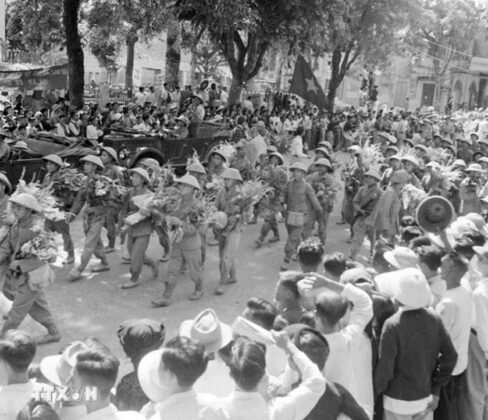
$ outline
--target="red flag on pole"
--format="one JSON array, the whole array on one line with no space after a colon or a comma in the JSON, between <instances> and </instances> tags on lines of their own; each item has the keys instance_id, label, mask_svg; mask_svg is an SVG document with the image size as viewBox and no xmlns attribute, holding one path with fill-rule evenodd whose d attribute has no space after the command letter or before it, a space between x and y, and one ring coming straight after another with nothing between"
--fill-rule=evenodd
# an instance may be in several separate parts
<instances>
[{"instance_id":1,"label":"red flag on pole","mask_svg":"<svg viewBox=\"0 0 488 420\"><path fill-rule=\"evenodd\" d=\"M295 94L312 103L320 109L326 108L327 101L324 92L318 82L309 66L302 55L298 55L296 64L290 88L290 92Z\"/></svg>"}]
</instances>

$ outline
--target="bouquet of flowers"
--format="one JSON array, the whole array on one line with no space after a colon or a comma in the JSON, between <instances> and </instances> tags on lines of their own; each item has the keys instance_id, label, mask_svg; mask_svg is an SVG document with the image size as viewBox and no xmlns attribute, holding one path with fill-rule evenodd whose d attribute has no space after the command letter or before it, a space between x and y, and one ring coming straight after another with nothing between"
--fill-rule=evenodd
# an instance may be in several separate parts
<instances>
[{"instance_id":1,"label":"bouquet of flowers","mask_svg":"<svg viewBox=\"0 0 488 420\"><path fill-rule=\"evenodd\" d=\"M57 234L45 230L41 225L37 224L31 230L38 232L37 236L23 244L20 249L20 253L24 256L34 256L44 261L53 262L59 255L57 242L56 238Z\"/></svg>"},{"instance_id":2,"label":"bouquet of flowers","mask_svg":"<svg viewBox=\"0 0 488 420\"><path fill-rule=\"evenodd\" d=\"M96 178L95 184L95 196L105 199L109 199L120 200L125 193L126 189L113 180L105 176L101 175Z\"/></svg>"},{"instance_id":3,"label":"bouquet of flowers","mask_svg":"<svg viewBox=\"0 0 488 420\"><path fill-rule=\"evenodd\" d=\"M36 198L41 209L43 216L50 220L63 220L65 217L64 212L59 210L59 204L53 194L52 186L42 187L38 182L32 182L28 184L23 180L21 179L18 184L16 190L14 191L13 196L20 193L27 193L32 195Z\"/></svg>"},{"instance_id":4,"label":"bouquet of flowers","mask_svg":"<svg viewBox=\"0 0 488 420\"><path fill-rule=\"evenodd\" d=\"M101 175L102 176L99 176L95 182L95 196L100 197L106 197L111 191L113 183L113 180L105 176Z\"/></svg>"},{"instance_id":5,"label":"bouquet of flowers","mask_svg":"<svg viewBox=\"0 0 488 420\"><path fill-rule=\"evenodd\" d=\"M415 149L410 147L404 147L402 148L401 148L398 154L399 158L402 159L406 158L414 162L415 162L416 166L420 167L422 163L420 158L419 158Z\"/></svg>"},{"instance_id":6,"label":"bouquet of flowers","mask_svg":"<svg viewBox=\"0 0 488 420\"><path fill-rule=\"evenodd\" d=\"M137 212L127 216L124 220L124 225L121 231L127 230L129 226L133 226L150 217L151 213L150 207L154 197L154 193L148 193L132 197L132 201L137 208L139 208Z\"/></svg>"},{"instance_id":7,"label":"bouquet of flowers","mask_svg":"<svg viewBox=\"0 0 488 420\"><path fill-rule=\"evenodd\" d=\"M224 188L224 180L220 177L214 175L209 183L207 183L206 188L206 195L215 199L218 192L219 191Z\"/></svg>"},{"instance_id":8,"label":"bouquet of flowers","mask_svg":"<svg viewBox=\"0 0 488 420\"><path fill-rule=\"evenodd\" d=\"M239 205L242 209L242 211L246 211L261 200L267 193L273 193L273 188L265 186L261 181L257 180L251 180L245 182L237 187L238 195L232 199L232 202Z\"/></svg>"},{"instance_id":9,"label":"bouquet of flowers","mask_svg":"<svg viewBox=\"0 0 488 420\"><path fill-rule=\"evenodd\" d=\"M421 201L422 201L427 197L427 193L424 190L417 188L411 184L407 184L402 191L402 199L403 205L405 210L413 210L417 208Z\"/></svg>"},{"instance_id":10,"label":"bouquet of flowers","mask_svg":"<svg viewBox=\"0 0 488 420\"><path fill-rule=\"evenodd\" d=\"M430 159L432 161L439 162L437 163L443 164L447 163L451 158L451 155L444 148L428 147L427 150L428 150L427 155Z\"/></svg>"},{"instance_id":11,"label":"bouquet of flowers","mask_svg":"<svg viewBox=\"0 0 488 420\"><path fill-rule=\"evenodd\" d=\"M213 152L217 152L223 155L226 159L226 163L224 163L224 166L227 166L231 157L235 154L236 150L234 145L230 143L226 142L222 142L216 147L212 149L209 155L210 156Z\"/></svg>"},{"instance_id":12,"label":"bouquet of flowers","mask_svg":"<svg viewBox=\"0 0 488 420\"><path fill-rule=\"evenodd\" d=\"M313 184L315 190L316 188L316 196L320 202L329 202L331 205L335 199L336 195L340 188L340 186L332 177L328 177L327 182L319 182L317 179Z\"/></svg>"},{"instance_id":13,"label":"bouquet of flowers","mask_svg":"<svg viewBox=\"0 0 488 420\"><path fill-rule=\"evenodd\" d=\"M286 133L282 133L284 134L279 134L271 136L271 143L275 145L279 153L286 155L290 150L292 140L292 136Z\"/></svg>"},{"instance_id":14,"label":"bouquet of flowers","mask_svg":"<svg viewBox=\"0 0 488 420\"><path fill-rule=\"evenodd\" d=\"M210 196L202 194L198 194L196 197L196 203L193 211L190 215L190 220L199 221L202 223L208 224L211 223L213 216L217 210L214 204L214 198Z\"/></svg>"},{"instance_id":15,"label":"bouquet of flowers","mask_svg":"<svg viewBox=\"0 0 488 420\"><path fill-rule=\"evenodd\" d=\"M365 166L368 170L375 169L379 170L384 161L384 157L381 151L379 143L375 144L370 144L368 141L361 149L361 154L363 162Z\"/></svg>"},{"instance_id":16,"label":"bouquet of flowers","mask_svg":"<svg viewBox=\"0 0 488 420\"><path fill-rule=\"evenodd\" d=\"M58 176L52 184L52 188L55 195L63 200L65 204L70 205L82 187L87 177L77 170L72 168L61 169Z\"/></svg>"},{"instance_id":17,"label":"bouquet of flowers","mask_svg":"<svg viewBox=\"0 0 488 420\"><path fill-rule=\"evenodd\" d=\"M178 208L181 201L181 195L179 189L174 186L163 188L156 192L149 206L150 209L157 211L164 214L169 214L173 212Z\"/></svg>"},{"instance_id":18,"label":"bouquet of flowers","mask_svg":"<svg viewBox=\"0 0 488 420\"><path fill-rule=\"evenodd\" d=\"M168 187L174 182L175 176L173 168L168 162L161 167L157 171L155 170L152 175L153 188L157 190L163 190Z\"/></svg>"}]
</instances>

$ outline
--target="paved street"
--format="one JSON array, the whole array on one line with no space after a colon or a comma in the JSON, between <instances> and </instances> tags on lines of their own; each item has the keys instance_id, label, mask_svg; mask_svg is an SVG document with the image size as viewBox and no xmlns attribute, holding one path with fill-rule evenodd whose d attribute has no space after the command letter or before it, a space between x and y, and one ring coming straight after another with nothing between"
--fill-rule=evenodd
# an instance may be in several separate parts
<instances>
[{"instance_id":1,"label":"paved street","mask_svg":"<svg viewBox=\"0 0 488 420\"><path fill-rule=\"evenodd\" d=\"M129 290L123 290L118 286L129 279L129 265L121 263L122 250L118 249L115 253L109 254L111 271L90 276L86 279L75 283L67 282L68 268L58 269L55 283L48 288L47 296L61 329L62 342L40 347L37 358L54 353L72 340L92 335L97 337L110 347L118 356L123 357L116 334L117 327L124 319L145 317L161 320L167 328L167 337L174 335L183 320L194 317L198 312L208 307L214 308L222 321L230 323L240 311L249 297L258 296L272 300L279 269L283 259L283 250L286 233L284 224L280 224L281 242L265 245L260 249L255 248L254 241L258 236L261 220L258 224L245 226L240 247L241 255L238 265L238 283L228 287L224 296L215 296L214 291L218 282L218 247L208 247L204 275L204 296L198 302L190 302L187 298L193 290L193 284L187 276L182 275L174 295L174 303L168 308L151 308L150 300L158 297L162 289L161 279L164 278L167 263L160 263L160 281L151 280L151 272L148 266L144 268L142 276L143 284L137 288ZM344 225L336 225L339 218L340 196L332 215L326 252L348 251L349 246L346 242L349 232ZM83 237L79 218L73 225L77 257L81 251ZM160 257L163 252L154 234L148 252L151 257ZM22 328L36 334L42 334L43 329L30 319L22 323Z\"/></svg>"}]
</instances>

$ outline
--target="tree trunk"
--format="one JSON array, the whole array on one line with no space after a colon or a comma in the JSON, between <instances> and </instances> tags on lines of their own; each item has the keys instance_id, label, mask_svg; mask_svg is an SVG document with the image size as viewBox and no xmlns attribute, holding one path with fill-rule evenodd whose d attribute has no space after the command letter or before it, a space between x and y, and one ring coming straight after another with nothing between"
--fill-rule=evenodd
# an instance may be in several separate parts
<instances>
[{"instance_id":1,"label":"tree trunk","mask_svg":"<svg viewBox=\"0 0 488 420\"><path fill-rule=\"evenodd\" d=\"M127 37L126 41L127 51L126 65L125 82L125 86L128 91L128 96L132 98L133 90L133 77L134 63L135 45L137 41L137 37L134 33L130 33Z\"/></svg>"},{"instance_id":2,"label":"tree trunk","mask_svg":"<svg viewBox=\"0 0 488 420\"><path fill-rule=\"evenodd\" d=\"M70 103L71 107L76 108L81 108L83 104L84 90L84 58L78 27L78 16L81 0L63 0L63 23L65 28L69 73L69 87L68 87Z\"/></svg>"},{"instance_id":3,"label":"tree trunk","mask_svg":"<svg viewBox=\"0 0 488 420\"><path fill-rule=\"evenodd\" d=\"M165 74L165 80L169 85L173 86L179 85L179 72L181 57L181 38L180 25L177 19L173 19L168 23L167 32L166 61Z\"/></svg>"},{"instance_id":4,"label":"tree trunk","mask_svg":"<svg viewBox=\"0 0 488 420\"><path fill-rule=\"evenodd\" d=\"M336 95L337 90L343 80L343 76L341 76L340 68L342 56L342 48L335 48L332 54L330 68L331 66L331 77L328 88L327 97L327 109L331 114L334 109L334 103Z\"/></svg>"},{"instance_id":5,"label":"tree trunk","mask_svg":"<svg viewBox=\"0 0 488 420\"><path fill-rule=\"evenodd\" d=\"M340 81L338 77L331 77L331 79L329 83L327 95L327 110L329 113L333 113L334 109L334 103L338 87L340 86L341 80Z\"/></svg>"},{"instance_id":6,"label":"tree trunk","mask_svg":"<svg viewBox=\"0 0 488 420\"><path fill-rule=\"evenodd\" d=\"M241 100L241 96L244 85L243 81L235 76L233 76L231 87L229 92L228 105L233 105L239 103Z\"/></svg>"}]
</instances>

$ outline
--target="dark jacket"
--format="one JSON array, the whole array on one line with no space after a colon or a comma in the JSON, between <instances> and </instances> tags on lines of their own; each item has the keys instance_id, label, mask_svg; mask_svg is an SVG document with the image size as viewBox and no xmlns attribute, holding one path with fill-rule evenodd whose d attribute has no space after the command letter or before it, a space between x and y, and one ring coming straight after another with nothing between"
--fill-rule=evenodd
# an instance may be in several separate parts
<instances>
[{"instance_id":1,"label":"dark jacket","mask_svg":"<svg viewBox=\"0 0 488 420\"><path fill-rule=\"evenodd\" d=\"M399 311L385 322L380 342L379 355L379 361L374 373L374 386L376 395L384 394L392 398L405 401L413 401L425 398L432 394L439 395L440 388L448 382L457 360L457 354L440 317L431 309L416 309L418 310Z\"/></svg>"}]
</instances>

